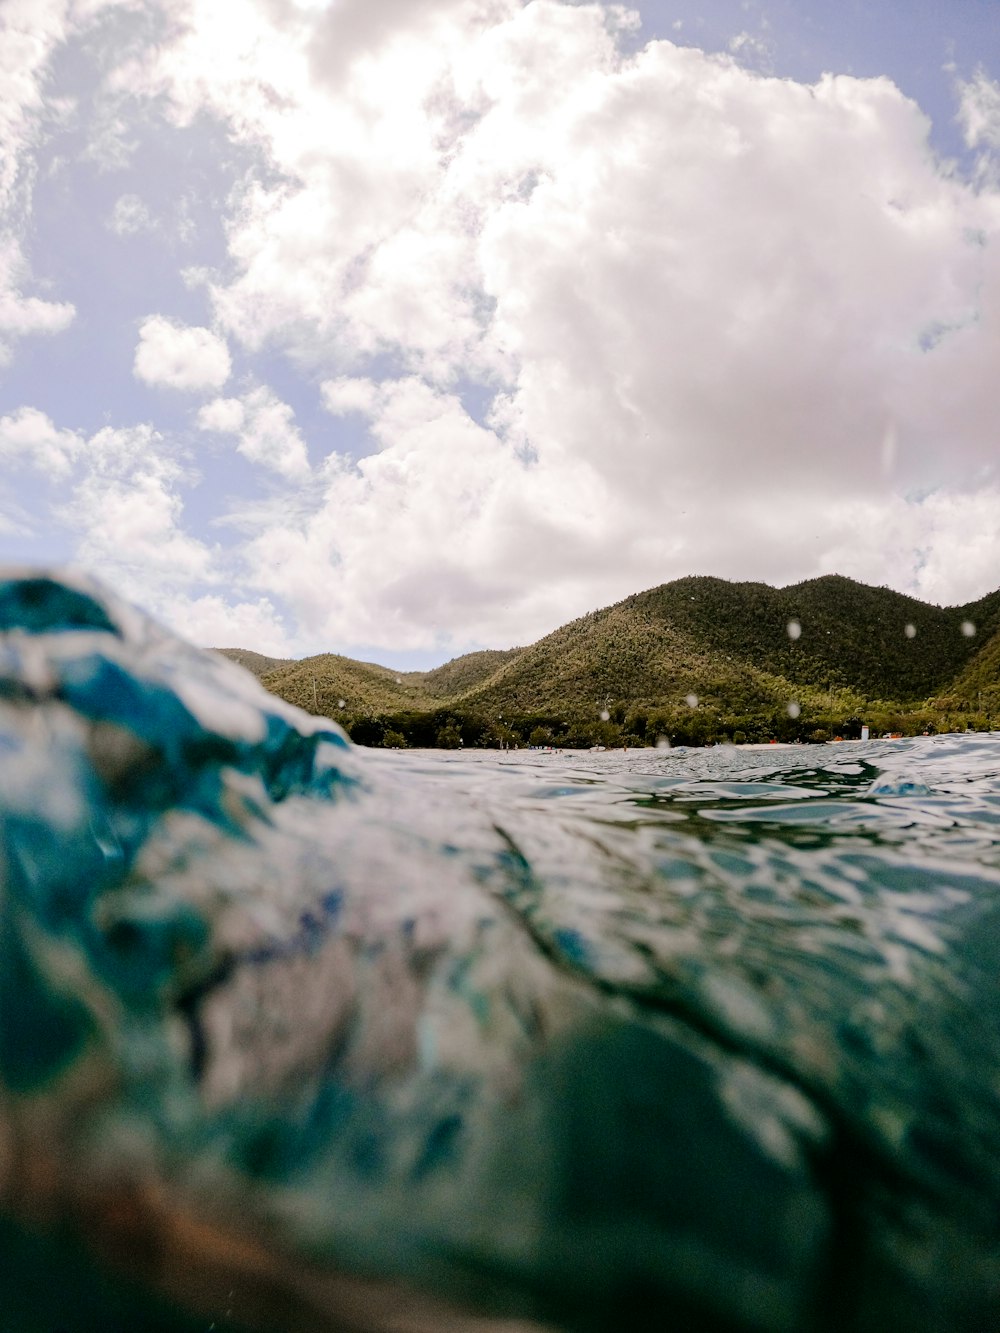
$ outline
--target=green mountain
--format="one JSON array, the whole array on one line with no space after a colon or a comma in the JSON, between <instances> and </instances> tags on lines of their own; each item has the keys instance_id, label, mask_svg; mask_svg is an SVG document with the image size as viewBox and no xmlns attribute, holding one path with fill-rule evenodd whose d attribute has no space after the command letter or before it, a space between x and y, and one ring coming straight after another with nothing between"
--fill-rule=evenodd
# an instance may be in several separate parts
<instances>
[{"instance_id":1,"label":"green mountain","mask_svg":"<svg viewBox=\"0 0 1000 1333\"><path fill-rule=\"evenodd\" d=\"M463 695L476 688L499 672L506 664L519 657L523 649L516 648L507 650L485 650L468 654L450 661L437 668L425 673L412 673L407 679L421 683L428 696L436 700L445 700Z\"/></svg>"},{"instance_id":2,"label":"green mountain","mask_svg":"<svg viewBox=\"0 0 1000 1333\"><path fill-rule=\"evenodd\" d=\"M294 664L294 659L284 659L267 656L252 650L235 648L215 650L248 670L259 679L270 673L283 667Z\"/></svg>"},{"instance_id":3,"label":"green mountain","mask_svg":"<svg viewBox=\"0 0 1000 1333\"><path fill-rule=\"evenodd\" d=\"M486 650L465 655L428 672L397 672L377 664L365 663L334 654L322 654L297 661L277 663L273 669L255 672L274 693L308 711L337 718L343 713L349 718L402 710L430 711L464 698L524 650ZM217 650L236 662L247 655L242 649Z\"/></svg>"},{"instance_id":4,"label":"green mountain","mask_svg":"<svg viewBox=\"0 0 1000 1333\"><path fill-rule=\"evenodd\" d=\"M769 669L788 678L828 688L843 687L859 691L868 698L907 700L923 699L959 673L986 638L1000 626L1000 590L964 607L938 608L883 587L874 588L834 574L777 590L760 583L733 583L711 578L685 578L627 599L623 605L633 605L694 634L709 649L767 663ZM794 620L802 627L798 641L790 638L786 628ZM977 632L968 638L961 631L967 621Z\"/></svg>"},{"instance_id":5,"label":"green mountain","mask_svg":"<svg viewBox=\"0 0 1000 1333\"><path fill-rule=\"evenodd\" d=\"M361 743L464 744L531 743L594 744L646 743L665 735L677 743L699 743L720 738L761 739L851 734L863 718L879 730L917 731L988 724L991 710L1000 710L1000 590L963 607L942 608L836 575L781 588L702 577L678 579L577 619L527 647L467 654L431 671L403 673L329 653L264 669L271 660L244 650L223 650L259 673L268 689L303 708L340 719Z\"/></svg>"},{"instance_id":6,"label":"green mountain","mask_svg":"<svg viewBox=\"0 0 1000 1333\"><path fill-rule=\"evenodd\" d=\"M285 699L308 711L334 717L349 708L351 715L402 708L434 708L434 697L424 688L420 673L398 673L376 664L361 662L335 654L322 654L281 666L262 678L267 687Z\"/></svg>"},{"instance_id":7,"label":"green mountain","mask_svg":"<svg viewBox=\"0 0 1000 1333\"><path fill-rule=\"evenodd\" d=\"M944 689L939 692L938 705L960 711L994 715L1000 718L1000 629L975 654L956 678Z\"/></svg>"}]
</instances>

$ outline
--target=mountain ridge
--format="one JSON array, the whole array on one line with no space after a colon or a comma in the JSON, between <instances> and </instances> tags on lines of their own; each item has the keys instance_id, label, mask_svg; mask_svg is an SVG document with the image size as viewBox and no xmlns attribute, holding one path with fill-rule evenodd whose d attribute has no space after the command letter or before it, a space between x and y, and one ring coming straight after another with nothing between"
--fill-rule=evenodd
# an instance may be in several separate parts
<instances>
[{"instance_id":1,"label":"mountain ridge","mask_svg":"<svg viewBox=\"0 0 1000 1333\"><path fill-rule=\"evenodd\" d=\"M426 672L402 672L329 653L292 662L237 649L217 650L250 666L272 692L310 711L339 718L361 743L490 743L552 740L563 744L646 743L661 735L683 743L778 732L792 738L849 728L862 712L890 730L940 729L958 715L978 726L1000 705L1000 589L959 607L943 607L833 574L782 587L691 575L628 596L617 603L588 612L524 647L464 654Z\"/></svg>"}]
</instances>

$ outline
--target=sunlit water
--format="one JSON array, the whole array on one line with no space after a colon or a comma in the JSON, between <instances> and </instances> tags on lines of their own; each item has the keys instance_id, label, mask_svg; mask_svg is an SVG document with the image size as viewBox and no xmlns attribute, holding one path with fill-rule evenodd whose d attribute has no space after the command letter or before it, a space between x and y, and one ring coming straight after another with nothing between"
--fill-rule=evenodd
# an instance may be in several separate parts
<instances>
[{"instance_id":1,"label":"sunlit water","mask_svg":"<svg viewBox=\"0 0 1000 1333\"><path fill-rule=\"evenodd\" d=\"M801 1170L803 1140L834 1137L843 1151L834 1183L858 1232L841 1240L843 1265L856 1262L852 1247L864 1228L900 1262L912 1291L879 1314L879 1299L861 1323L917 1318L919 1327L952 1327L948 1291L968 1282L972 1293L958 1301L976 1328L985 1308L1000 1316L996 1266L985 1257L1000 1231L1000 734L804 746L615 752L399 753L374 760L402 776L412 792L432 786L462 810L466 799L509 837L531 869L509 898L553 960L618 994L679 1020L735 1060L720 1076L723 1099L774 1159ZM711 1156L712 1145L692 1134L691 1151Z\"/></svg>"},{"instance_id":2,"label":"sunlit water","mask_svg":"<svg viewBox=\"0 0 1000 1333\"><path fill-rule=\"evenodd\" d=\"M519 909L566 964L630 987L708 988L688 998L750 1041L776 1046L782 1021L797 1022L804 1007L829 1020L831 1041L866 1026L875 1045L891 1046L894 1034L886 1012L896 983L933 1001L941 989L984 1004L993 1019L1000 901L1000 735L967 735L812 746L575 752L372 752L365 760L401 780L408 799L427 801L430 791L453 809L455 841L461 843L462 819L487 817L522 854L531 872L512 894ZM960 1073L968 1044L994 1034L992 1020L958 1035L950 1063Z\"/></svg>"}]
</instances>

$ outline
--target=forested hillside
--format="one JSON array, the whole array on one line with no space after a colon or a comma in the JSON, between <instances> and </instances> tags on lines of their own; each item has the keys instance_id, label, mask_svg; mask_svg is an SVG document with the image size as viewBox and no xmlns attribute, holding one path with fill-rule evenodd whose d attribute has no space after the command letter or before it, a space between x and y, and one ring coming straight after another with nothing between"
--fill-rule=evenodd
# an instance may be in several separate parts
<instances>
[{"instance_id":1,"label":"forested hillside","mask_svg":"<svg viewBox=\"0 0 1000 1333\"><path fill-rule=\"evenodd\" d=\"M963 607L942 608L835 575L782 588L703 577L678 579L577 619L528 647L470 653L431 671L403 673L329 653L263 670L272 660L246 650L224 650L260 675L269 689L304 709L337 718L363 744L647 744L666 737L673 743L808 738L855 734L864 720L875 729L907 732L988 726L1000 703L1000 591Z\"/></svg>"},{"instance_id":2,"label":"forested hillside","mask_svg":"<svg viewBox=\"0 0 1000 1333\"><path fill-rule=\"evenodd\" d=\"M294 665L294 661L290 659L283 659L267 656L253 650L235 648L215 650L260 678L285 666Z\"/></svg>"},{"instance_id":3,"label":"forested hillside","mask_svg":"<svg viewBox=\"0 0 1000 1333\"><path fill-rule=\"evenodd\" d=\"M955 676L1000 624L1000 591L966 607L939 608L884 588L874 588L840 576L828 576L780 589L757 583L733 583L711 578L685 578L637 595L624 603L694 634L705 647L767 664L769 670L795 680L826 687L842 686L862 692L866 697L905 700L923 699ZM798 640L790 638L786 629L792 620L802 627ZM961 631L964 621L975 625L976 635L967 638Z\"/></svg>"}]
</instances>

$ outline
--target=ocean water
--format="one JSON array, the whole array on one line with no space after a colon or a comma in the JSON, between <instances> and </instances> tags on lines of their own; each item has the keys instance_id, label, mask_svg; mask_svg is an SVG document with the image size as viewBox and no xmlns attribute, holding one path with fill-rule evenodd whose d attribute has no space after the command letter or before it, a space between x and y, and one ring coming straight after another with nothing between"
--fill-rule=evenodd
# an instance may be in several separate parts
<instances>
[{"instance_id":1,"label":"ocean water","mask_svg":"<svg viewBox=\"0 0 1000 1333\"><path fill-rule=\"evenodd\" d=\"M0 582L0 1320L17 1333L216 1329L339 1330L787 1330L984 1329L997 1326L1000 1293L1000 735L975 735L817 746L591 753L358 751L331 723L290 710L232 664L181 643L101 587L81 579L16 572Z\"/></svg>"},{"instance_id":2,"label":"ocean water","mask_svg":"<svg viewBox=\"0 0 1000 1333\"><path fill-rule=\"evenodd\" d=\"M734 1254L710 1276L742 1293L706 1312L681 1312L693 1325L774 1328L988 1328L1000 1323L996 1262L1000 1196L1000 735L967 735L860 743L600 753L398 754L385 761L413 794L428 788L494 822L524 859L525 879L506 897L550 960L613 996L697 1035L718 1062L715 1091L730 1116L781 1172L780 1187L730 1159L712 1109L667 1108L670 1097L690 1095L664 1071L637 1130L630 1112L594 1112L606 1135L638 1133L636 1173L688 1198L676 1211L692 1230L735 1223L735 1247L796 1244L788 1232L768 1235L775 1210L801 1241L818 1222L800 1197L792 1205L784 1189L805 1174L822 1183L828 1222L823 1312L761 1292L761 1273L749 1275ZM623 1185L615 1152L601 1145L595 1167L609 1198ZM688 1161L692 1176L678 1174L674 1153ZM619 1070L621 1079L642 1078L638 1068Z\"/></svg>"}]
</instances>

